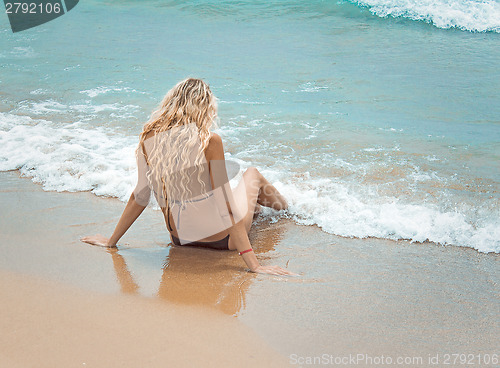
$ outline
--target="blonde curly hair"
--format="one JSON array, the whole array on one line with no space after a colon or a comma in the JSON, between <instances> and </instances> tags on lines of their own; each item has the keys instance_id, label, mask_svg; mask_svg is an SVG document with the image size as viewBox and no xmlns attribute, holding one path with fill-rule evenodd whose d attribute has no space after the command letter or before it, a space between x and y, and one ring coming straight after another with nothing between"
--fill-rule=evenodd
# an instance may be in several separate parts
<instances>
[{"instance_id":1,"label":"blonde curly hair","mask_svg":"<svg viewBox=\"0 0 500 368\"><path fill-rule=\"evenodd\" d=\"M205 189L205 183L202 179L203 173L207 168L204 153L209 143L211 134L209 129L217 123L217 100L206 83L200 79L188 78L177 84L167 93L158 107L153 112L140 135L140 142L137 152L144 147L144 143L150 133L154 133L154 144L149 155L144 152L149 165L148 180L152 188L160 189L164 199L171 199L182 203L193 196L190 184L192 171L187 170L191 167L195 167L200 185Z\"/></svg>"}]
</instances>

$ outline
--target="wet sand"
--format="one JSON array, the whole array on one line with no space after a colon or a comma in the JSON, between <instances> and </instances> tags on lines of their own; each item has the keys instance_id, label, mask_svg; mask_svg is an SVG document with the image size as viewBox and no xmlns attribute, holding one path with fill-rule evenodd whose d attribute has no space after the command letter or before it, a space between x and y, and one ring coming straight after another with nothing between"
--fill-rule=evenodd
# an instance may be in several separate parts
<instances>
[{"instance_id":1,"label":"wet sand","mask_svg":"<svg viewBox=\"0 0 500 368\"><path fill-rule=\"evenodd\" d=\"M239 323L224 330L229 334L253 336L239 331L246 328L257 336L252 342L264 341L265 349L254 358L269 358L269 367L280 361L293 366L324 355L332 357L366 354L372 357L389 356L395 359L399 356L421 357L415 366L437 366L428 360L438 354L444 360L444 354L498 354L500 301L498 283L500 277L499 254L483 254L468 248L372 239L347 239L327 234L313 226L298 226L289 219L274 223L262 220L252 229L251 240L262 264L277 264L303 274L298 279L249 274L237 253L168 246L168 235L160 212L148 208L123 239L117 251L81 244L79 237L97 233L110 234L124 207L123 203L111 198L99 198L90 193L66 193L44 192L41 187L13 172L0 173L0 202L3 208L0 243L2 280L2 294L23 297L27 308L9 312L22 316L36 316L37 304L29 288L30 283L48 283L47 288L60 289L58 303L65 304L67 295L80 293L82 302L110 298L106 303L121 305L117 298L125 298L132 303L153 303L155 308L188 311L209 324L210 314ZM24 359L22 339L8 339L16 332L16 324L5 325L5 317L2 321L2 339L14 342L3 346L2 356L7 356L12 366ZM34 338L48 328L46 320L50 318L63 326L64 312L47 318L33 319L30 327L24 326L24 339ZM135 326L151 326L154 336L154 323L136 321L137 313L123 314L121 319L131 335ZM90 323L79 329L81 335L98 337L106 331ZM138 359L151 356L147 347L139 344L136 350ZM226 347L208 340L207 347L219 346L219 355L225 356ZM82 351L92 352L90 345L83 343ZM180 360L187 352L176 349ZM248 357L243 360L251 366L253 358ZM361 360L356 366L371 366ZM217 366L230 366L225 360ZM6 345L13 354L6 355ZM168 343L176 345L175 338Z\"/></svg>"},{"instance_id":2,"label":"wet sand","mask_svg":"<svg viewBox=\"0 0 500 368\"><path fill-rule=\"evenodd\" d=\"M242 366L247 367L264 366L269 367L286 366L285 358L269 347L249 328L237 321L215 311L194 307L182 307L136 296L110 295L87 291L31 277L1 271L0 276L0 296L2 303L0 345L0 366L5 367L121 367L193 367L200 366L219 367Z\"/></svg>"}]
</instances>

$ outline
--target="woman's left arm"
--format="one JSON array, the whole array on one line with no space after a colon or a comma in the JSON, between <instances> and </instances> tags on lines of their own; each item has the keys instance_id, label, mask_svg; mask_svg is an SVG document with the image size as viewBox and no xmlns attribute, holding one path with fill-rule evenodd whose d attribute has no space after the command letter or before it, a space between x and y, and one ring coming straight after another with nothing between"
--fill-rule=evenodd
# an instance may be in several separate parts
<instances>
[{"instance_id":1,"label":"woman's left arm","mask_svg":"<svg viewBox=\"0 0 500 368\"><path fill-rule=\"evenodd\" d=\"M136 150L136 155L138 171L138 179L136 187L131 195L111 238L107 238L99 234L94 236L90 236L81 238L81 241L94 245L109 247L116 247L116 245L119 240L141 214L147 206L150 200L151 192L147 177L149 170L149 166L144 152L144 148Z\"/></svg>"},{"instance_id":2,"label":"woman's left arm","mask_svg":"<svg viewBox=\"0 0 500 368\"><path fill-rule=\"evenodd\" d=\"M117 225L110 239L99 234L94 236L81 237L81 241L94 245L106 247L116 247L116 245L119 240L141 214L145 210L146 206L139 205L136 201L133 193L132 193L125 208Z\"/></svg>"}]
</instances>

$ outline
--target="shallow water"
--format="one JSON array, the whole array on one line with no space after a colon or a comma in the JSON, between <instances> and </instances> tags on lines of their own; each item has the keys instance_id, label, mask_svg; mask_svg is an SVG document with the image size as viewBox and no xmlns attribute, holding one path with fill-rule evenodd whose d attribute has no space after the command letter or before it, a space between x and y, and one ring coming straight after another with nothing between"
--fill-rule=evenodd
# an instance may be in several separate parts
<instances>
[{"instance_id":1,"label":"shallow water","mask_svg":"<svg viewBox=\"0 0 500 368\"><path fill-rule=\"evenodd\" d=\"M351 2L289 1L255 2L173 1L84 1L63 17L31 30L12 34L5 16L0 18L0 170L18 169L49 190L80 191L91 190L98 195L127 198L136 182L134 150L142 124L167 90L181 78L192 75L206 79L219 99L220 129L229 158L236 160L244 167L258 166L291 201L291 218L300 223L317 225L326 232L349 237L374 237L423 241L471 247L483 252L500 252L500 97L499 2L441 1L434 7L423 1L395 6L390 1Z\"/></svg>"}]
</instances>

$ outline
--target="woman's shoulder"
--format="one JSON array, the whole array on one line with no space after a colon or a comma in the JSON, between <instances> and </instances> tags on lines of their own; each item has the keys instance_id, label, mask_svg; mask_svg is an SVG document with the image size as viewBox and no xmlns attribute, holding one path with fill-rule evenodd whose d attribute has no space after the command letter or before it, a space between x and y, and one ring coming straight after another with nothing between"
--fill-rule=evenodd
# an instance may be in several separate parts
<instances>
[{"instance_id":1,"label":"woman's shoulder","mask_svg":"<svg viewBox=\"0 0 500 368\"><path fill-rule=\"evenodd\" d=\"M211 132L209 143L209 145L222 145L222 138L217 133Z\"/></svg>"},{"instance_id":2,"label":"woman's shoulder","mask_svg":"<svg viewBox=\"0 0 500 368\"><path fill-rule=\"evenodd\" d=\"M220 156L224 157L222 139L217 133L212 132L206 149L205 154L208 160L213 159L220 159Z\"/></svg>"},{"instance_id":3,"label":"woman's shoulder","mask_svg":"<svg viewBox=\"0 0 500 368\"><path fill-rule=\"evenodd\" d=\"M150 131L145 135L144 140L146 140L150 138L155 137L153 136L157 133L153 131Z\"/></svg>"}]
</instances>

